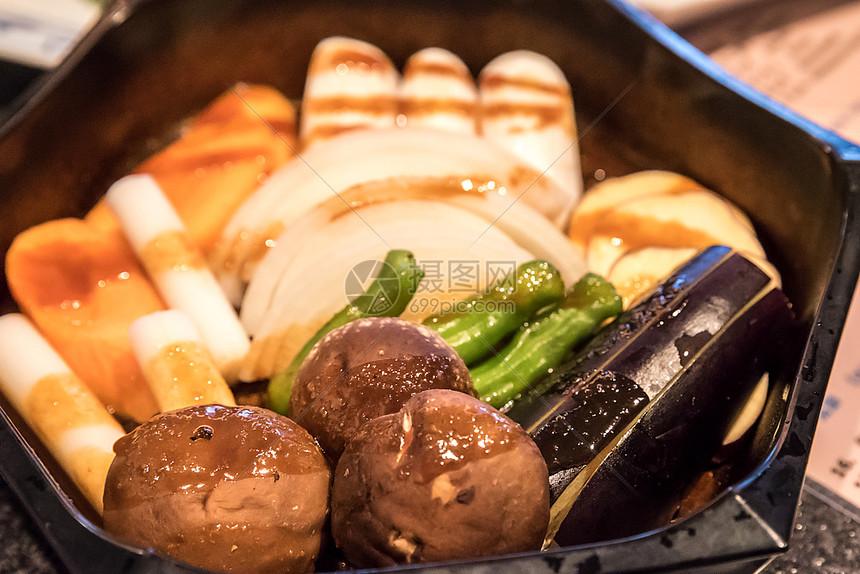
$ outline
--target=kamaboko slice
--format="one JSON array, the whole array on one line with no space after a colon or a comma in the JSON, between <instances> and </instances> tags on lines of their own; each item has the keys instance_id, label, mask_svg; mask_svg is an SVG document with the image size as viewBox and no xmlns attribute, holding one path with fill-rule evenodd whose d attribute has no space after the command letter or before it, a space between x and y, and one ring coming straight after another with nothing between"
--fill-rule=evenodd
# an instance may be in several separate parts
<instances>
[{"instance_id":1,"label":"kamaboko slice","mask_svg":"<svg viewBox=\"0 0 860 574\"><path fill-rule=\"evenodd\" d=\"M561 69L546 56L526 50L517 50L500 55L487 64L479 75L482 129L485 137L508 149L526 161L546 179L554 179L568 194L564 197L546 197L541 200L551 212L551 219L561 226L566 223L582 192L583 187L577 131L570 85Z\"/></svg>"},{"instance_id":2,"label":"kamaboko slice","mask_svg":"<svg viewBox=\"0 0 860 574\"><path fill-rule=\"evenodd\" d=\"M397 89L399 74L385 53L372 44L346 37L331 37L321 41L316 47L311 57L303 97L300 121L300 135L304 149L349 130L370 127L394 127L397 110Z\"/></svg>"},{"instance_id":3,"label":"kamaboko slice","mask_svg":"<svg viewBox=\"0 0 860 574\"><path fill-rule=\"evenodd\" d=\"M478 132L478 92L469 69L458 56L442 48L431 47L418 51L409 58L404 66L403 75L399 90L401 114L398 118L398 124L404 122L406 127L430 128L453 132L473 134Z\"/></svg>"}]
</instances>

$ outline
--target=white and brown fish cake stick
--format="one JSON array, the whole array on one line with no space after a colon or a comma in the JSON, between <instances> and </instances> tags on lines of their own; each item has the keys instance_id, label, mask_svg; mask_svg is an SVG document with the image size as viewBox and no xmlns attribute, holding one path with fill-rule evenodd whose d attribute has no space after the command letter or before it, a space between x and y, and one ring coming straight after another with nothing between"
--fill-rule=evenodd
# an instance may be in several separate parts
<instances>
[{"instance_id":1,"label":"white and brown fish cake stick","mask_svg":"<svg viewBox=\"0 0 860 574\"><path fill-rule=\"evenodd\" d=\"M235 310L224 294L198 248L189 237L179 217L154 179L147 175L126 176L114 184L106 194L107 204L116 214L131 245L168 307L184 311L194 323L220 372L227 381L233 382L240 361L244 358L250 346L249 338L242 327Z\"/></svg>"},{"instance_id":2,"label":"white and brown fish cake stick","mask_svg":"<svg viewBox=\"0 0 860 574\"><path fill-rule=\"evenodd\" d=\"M125 433L121 427L84 383L77 377L27 318L20 314L13 313L0 317L0 389L21 416L37 435L94 508L101 514L103 509L102 497L108 469L114 457L113 443Z\"/></svg>"},{"instance_id":3,"label":"white and brown fish cake stick","mask_svg":"<svg viewBox=\"0 0 860 574\"><path fill-rule=\"evenodd\" d=\"M321 41L313 52L308 70L300 117L300 132L301 144L306 148L315 142L327 139L345 131L361 128L394 127L397 113L397 89L400 75L385 53L369 43L342 37L333 37Z\"/></svg>"},{"instance_id":4,"label":"white and brown fish cake stick","mask_svg":"<svg viewBox=\"0 0 860 574\"><path fill-rule=\"evenodd\" d=\"M559 214L558 222L563 223L580 197L583 187L571 88L563 73L554 62L542 55L527 50L519 50L500 55L485 66L479 77L482 119L481 124L484 135L517 154L534 166L537 171L551 177L569 193L566 204L554 206Z\"/></svg>"},{"instance_id":5,"label":"white and brown fish cake stick","mask_svg":"<svg viewBox=\"0 0 860 574\"><path fill-rule=\"evenodd\" d=\"M193 405L208 404L235 405L235 400L226 382L219 372L192 321L184 312L177 310L168 310L149 314L138 319L129 327L129 338L137 360L158 404L161 413Z\"/></svg>"},{"instance_id":6,"label":"white and brown fish cake stick","mask_svg":"<svg viewBox=\"0 0 860 574\"><path fill-rule=\"evenodd\" d=\"M418 51L412 55L405 64L400 90L400 106L405 123L398 115L398 125L404 122L406 127L431 128L454 132L478 133L477 114L478 94L474 80L469 70L459 57L445 49L432 47Z\"/></svg>"}]
</instances>

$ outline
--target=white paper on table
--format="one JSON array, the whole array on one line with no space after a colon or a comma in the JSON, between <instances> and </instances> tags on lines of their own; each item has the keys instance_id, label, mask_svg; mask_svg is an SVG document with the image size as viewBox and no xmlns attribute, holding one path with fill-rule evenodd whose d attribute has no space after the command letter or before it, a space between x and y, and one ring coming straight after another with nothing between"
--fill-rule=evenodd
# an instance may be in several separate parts
<instances>
[{"instance_id":1,"label":"white paper on table","mask_svg":"<svg viewBox=\"0 0 860 574\"><path fill-rule=\"evenodd\" d=\"M860 1L831 8L813 16L760 34L742 42L722 47L709 54L715 61L742 80L805 116L855 142L860 142ZM773 13L768 13L767 17L773 19Z\"/></svg>"},{"instance_id":2,"label":"white paper on table","mask_svg":"<svg viewBox=\"0 0 860 574\"><path fill-rule=\"evenodd\" d=\"M860 300L856 291L846 322L820 415L807 472L814 479L855 505L860 507Z\"/></svg>"},{"instance_id":3,"label":"white paper on table","mask_svg":"<svg viewBox=\"0 0 860 574\"><path fill-rule=\"evenodd\" d=\"M632 4L650 12L661 21L670 26L680 26L743 4L751 3L756 0L627 0Z\"/></svg>"},{"instance_id":4,"label":"white paper on table","mask_svg":"<svg viewBox=\"0 0 860 574\"><path fill-rule=\"evenodd\" d=\"M0 58L39 68L50 68L56 66L72 48L80 37L96 22L100 13L100 3L96 0L0 0Z\"/></svg>"}]
</instances>

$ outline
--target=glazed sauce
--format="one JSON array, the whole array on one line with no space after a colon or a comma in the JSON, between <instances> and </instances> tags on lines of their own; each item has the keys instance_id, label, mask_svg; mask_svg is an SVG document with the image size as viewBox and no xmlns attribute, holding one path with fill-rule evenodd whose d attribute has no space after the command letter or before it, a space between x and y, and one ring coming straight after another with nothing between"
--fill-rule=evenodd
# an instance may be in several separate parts
<instances>
[{"instance_id":1,"label":"glazed sauce","mask_svg":"<svg viewBox=\"0 0 860 574\"><path fill-rule=\"evenodd\" d=\"M205 405L159 415L144 426L139 427L115 443L114 450L122 465L134 467L136 479L134 486L119 484L113 486L127 504L142 503L157 493L187 494L210 491L221 483L247 478L268 478L274 481L276 468L278 473L303 474L319 472L321 455L309 440L305 431L289 420L259 408L249 407L240 408L217 405ZM289 452L290 465L282 464Z\"/></svg>"},{"instance_id":2,"label":"glazed sauce","mask_svg":"<svg viewBox=\"0 0 860 574\"><path fill-rule=\"evenodd\" d=\"M528 104L520 102L498 102L485 105L481 108L482 118L487 121L492 121L500 117L519 116L530 116L535 119L535 124L527 131L545 129L550 126L563 125L570 116L570 110L562 104ZM526 131L523 127L520 131Z\"/></svg>"},{"instance_id":3,"label":"glazed sauce","mask_svg":"<svg viewBox=\"0 0 860 574\"><path fill-rule=\"evenodd\" d=\"M498 74L490 74L482 77L480 81L482 89L494 89L517 88L527 91L537 92L543 94L547 94L567 99L571 97L570 90L567 86L557 84L544 82L532 78L518 77L514 77Z\"/></svg>"},{"instance_id":4,"label":"glazed sauce","mask_svg":"<svg viewBox=\"0 0 860 574\"><path fill-rule=\"evenodd\" d=\"M240 268L239 276L244 281L249 281L253 270L253 266L263 258L270 248L275 246L277 238L284 232L284 225L279 222L274 222L259 230L248 230L244 229L233 235L229 242L219 241L210 259L213 267L228 272L238 267Z\"/></svg>"},{"instance_id":5,"label":"glazed sauce","mask_svg":"<svg viewBox=\"0 0 860 574\"><path fill-rule=\"evenodd\" d=\"M195 404L209 404L236 405L233 396L223 378L213 363L210 354L197 343L192 341L173 343L162 348L156 356L149 360L144 369L144 373L152 388L161 411L165 412Z\"/></svg>"},{"instance_id":6,"label":"glazed sauce","mask_svg":"<svg viewBox=\"0 0 860 574\"><path fill-rule=\"evenodd\" d=\"M466 399L450 392L416 396L398 415L403 432L403 454L400 464L400 472L406 474L416 473L425 481L432 480L441 474L459 469L468 463L505 454L517 446L517 441L522 440L522 429L493 408L475 399Z\"/></svg>"},{"instance_id":7,"label":"glazed sauce","mask_svg":"<svg viewBox=\"0 0 860 574\"><path fill-rule=\"evenodd\" d=\"M427 99L415 99L403 100L400 104L399 108L400 112L408 117L445 113L446 114L456 114L468 117L474 116L478 111L478 105L474 102L462 100L446 98L429 98Z\"/></svg>"},{"instance_id":8,"label":"glazed sauce","mask_svg":"<svg viewBox=\"0 0 860 574\"><path fill-rule=\"evenodd\" d=\"M383 96L363 97L347 96L339 96L317 97L306 100L303 104L304 113L321 114L331 114L343 112L353 112L372 115L386 116L396 114L397 102L395 98Z\"/></svg>"},{"instance_id":9,"label":"glazed sauce","mask_svg":"<svg viewBox=\"0 0 860 574\"><path fill-rule=\"evenodd\" d=\"M148 272L152 275L168 271L186 271L196 269L206 269L206 263L196 246L187 234L182 231L168 231L159 234L142 247L140 254L140 258Z\"/></svg>"},{"instance_id":10,"label":"glazed sauce","mask_svg":"<svg viewBox=\"0 0 860 574\"><path fill-rule=\"evenodd\" d=\"M421 75L430 75L451 78L461 80L467 83L472 83L472 79L468 71L460 66L438 62L433 62L416 60L412 60L408 64L404 71L403 76L407 79Z\"/></svg>"},{"instance_id":11,"label":"glazed sauce","mask_svg":"<svg viewBox=\"0 0 860 574\"><path fill-rule=\"evenodd\" d=\"M627 251L631 251L647 247L658 247L673 248L686 247L701 248L720 243L718 239L706 232L686 226L674 221L663 221L650 217L613 212L605 214L601 220L593 225L593 236L613 237L613 244Z\"/></svg>"},{"instance_id":12,"label":"glazed sauce","mask_svg":"<svg viewBox=\"0 0 860 574\"><path fill-rule=\"evenodd\" d=\"M339 197L334 197L320 204L318 209L327 213L329 220L333 221L344 215L351 214L353 210L372 205L408 200L429 201L449 201L459 196L483 197L490 193L504 195L508 189L494 177L482 174L469 175L396 177L359 183L339 193Z\"/></svg>"},{"instance_id":13,"label":"glazed sauce","mask_svg":"<svg viewBox=\"0 0 860 574\"><path fill-rule=\"evenodd\" d=\"M304 135L305 140L310 141L315 141L329 139L346 132L360 129L367 128L368 124L364 122L358 122L354 123L320 123Z\"/></svg>"},{"instance_id":14,"label":"glazed sauce","mask_svg":"<svg viewBox=\"0 0 860 574\"><path fill-rule=\"evenodd\" d=\"M511 168L506 175L507 183L514 189L521 193L533 186L540 187L541 173L531 168L528 168L521 165L516 165Z\"/></svg>"},{"instance_id":15,"label":"glazed sauce","mask_svg":"<svg viewBox=\"0 0 860 574\"><path fill-rule=\"evenodd\" d=\"M614 204L607 207L591 211L581 212L575 212L570 224L569 235L572 240L586 246L591 237L598 234L601 227L605 228L605 220L611 217L617 206ZM676 182L669 186L660 189L659 193L647 195L662 195L671 196L693 191L703 191L702 187L692 180L685 178L679 178ZM646 197L644 195L635 197Z\"/></svg>"},{"instance_id":16,"label":"glazed sauce","mask_svg":"<svg viewBox=\"0 0 860 574\"><path fill-rule=\"evenodd\" d=\"M35 304L40 307L59 307L76 310L87 306L93 295L93 291L98 288L91 274L78 272L90 264L91 258L74 243L61 240L56 240L45 249L40 259L51 264L42 266L30 265L23 267L24 272L28 272L29 276L25 278L26 285L31 291ZM106 250L102 265L107 268L101 275L113 278L124 272L130 266L115 253Z\"/></svg>"},{"instance_id":17,"label":"glazed sauce","mask_svg":"<svg viewBox=\"0 0 860 574\"><path fill-rule=\"evenodd\" d=\"M38 421L37 426L42 436L54 441L67 431L96 424L117 424L95 397L83 389L83 383L72 373L45 376L37 381L27 396L23 410L32 421Z\"/></svg>"}]
</instances>

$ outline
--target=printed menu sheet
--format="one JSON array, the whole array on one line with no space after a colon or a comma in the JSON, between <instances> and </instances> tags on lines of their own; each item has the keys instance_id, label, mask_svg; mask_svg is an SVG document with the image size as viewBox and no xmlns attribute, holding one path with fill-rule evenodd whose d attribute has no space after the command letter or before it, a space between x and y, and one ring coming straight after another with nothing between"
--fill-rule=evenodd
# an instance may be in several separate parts
<instances>
[{"instance_id":1,"label":"printed menu sheet","mask_svg":"<svg viewBox=\"0 0 860 574\"><path fill-rule=\"evenodd\" d=\"M708 52L715 61L744 81L820 124L833 130L849 140L860 143L860 2L822 2L817 12L810 6L817 3L772 2L739 15L745 21L725 22L716 27L705 27L690 39ZM808 468L808 475L855 505L860 507L860 300L858 289L849 313L823 406ZM707 44L720 47L708 49Z\"/></svg>"},{"instance_id":2,"label":"printed menu sheet","mask_svg":"<svg viewBox=\"0 0 860 574\"><path fill-rule=\"evenodd\" d=\"M781 1L755 5L722 22L694 32L691 41L706 50L711 58L742 80L798 112L852 141L860 143L860 2L789 2ZM720 46L710 50L708 44ZM780 19L789 23L779 26Z\"/></svg>"}]
</instances>

